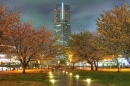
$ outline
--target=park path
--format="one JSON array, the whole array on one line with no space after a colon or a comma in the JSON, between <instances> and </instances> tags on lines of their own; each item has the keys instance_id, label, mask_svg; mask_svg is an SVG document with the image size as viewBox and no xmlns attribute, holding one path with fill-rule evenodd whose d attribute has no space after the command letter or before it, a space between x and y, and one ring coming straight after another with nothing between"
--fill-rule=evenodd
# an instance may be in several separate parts
<instances>
[{"instance_id":1,"label":"park path","mask_svg":"<svg viewBox=\"0 0 130 86\"><path fill-rule=\"evenodd\" d=\"M73 73L71 76L69 72L57 71L53 72L49 72L50 74L50 75L54 76L49 78L50 81L49 86L103 86L103 85L95 83L94 81L87 82L85 78L80 76L77 78L75 74L74 76ZM54 82L52 81L55 80Z\"/></svg>"}]
</instances>

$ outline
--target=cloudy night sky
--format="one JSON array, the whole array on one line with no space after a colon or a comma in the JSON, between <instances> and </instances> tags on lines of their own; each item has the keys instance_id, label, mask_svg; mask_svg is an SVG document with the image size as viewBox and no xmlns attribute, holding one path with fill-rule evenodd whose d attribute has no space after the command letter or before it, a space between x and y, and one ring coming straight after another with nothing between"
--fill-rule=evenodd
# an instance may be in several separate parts
<instances>
[{"instance_id":1,"label":"cloudy night sky","mask_svg":"<svg viewBox=\"0 0 130 86\"><path fill-rule=\"evenodd\" d=\"M48 29L53 29L54 25L53 26L54 16L54 5L58 4L62 4L60 3L64 2L64 4L70 5L71 17L71 31L74 32L78 32L80 28L81 29L92 31L96 31L96 22L97 18L100 18L100 14L103 14L103 11L101 10L106 10L108 11L115 7L116 6L122 6L124 4L124 0L0 0L0 3L3 3L7 5L7 7L8 7L13 10L17 10L21 11L21 21L32 21L35 27L36 25L36 27L46 25L50 28ZM125 0L128 6L129 4L130 6L130 0Z\"/></svg>"}]
</instances>

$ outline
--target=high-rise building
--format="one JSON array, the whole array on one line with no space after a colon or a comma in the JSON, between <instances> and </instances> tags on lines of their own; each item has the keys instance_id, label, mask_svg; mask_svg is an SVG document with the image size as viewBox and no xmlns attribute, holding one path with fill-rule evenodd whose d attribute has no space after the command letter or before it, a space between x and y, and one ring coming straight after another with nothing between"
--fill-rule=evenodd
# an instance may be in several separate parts
<instances>
[{"instance_id":1,"label":"high-rise building","mask_svg":"<svg viewBox=\"0 0 130 86\"><path fill-rule=\"evenodd\" d=\"M68 47L68 40L70 37L71 30L70 26L71 28L70 19L70 5L65 5L62 1L62 4L55 5L54 14L54 36L57 37L61 37L57 40L57 44L60 44L66 47Z\"/></svg>"}]
</instances>

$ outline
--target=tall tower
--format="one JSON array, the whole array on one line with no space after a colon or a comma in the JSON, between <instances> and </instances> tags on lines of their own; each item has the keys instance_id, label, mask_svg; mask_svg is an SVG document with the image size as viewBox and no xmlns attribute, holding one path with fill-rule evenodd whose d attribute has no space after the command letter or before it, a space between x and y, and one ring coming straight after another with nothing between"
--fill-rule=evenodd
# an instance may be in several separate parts
<instances>
[{"instance_id":1,"label":"tall tower","mask_svg":"<svg viewBox=\"0 0 130 86\"><path fill-rule=\"evenodd\" d=\"M57 44L60 44L66 47L68 47L68 40L70 36L71 31L70 26L71 28L70 23L70 5L65 5L62 1L62 4L55 5L54 14L54 36L56 37L60 37L58 41L57 39Z\"/></svg>"}]
</instances>

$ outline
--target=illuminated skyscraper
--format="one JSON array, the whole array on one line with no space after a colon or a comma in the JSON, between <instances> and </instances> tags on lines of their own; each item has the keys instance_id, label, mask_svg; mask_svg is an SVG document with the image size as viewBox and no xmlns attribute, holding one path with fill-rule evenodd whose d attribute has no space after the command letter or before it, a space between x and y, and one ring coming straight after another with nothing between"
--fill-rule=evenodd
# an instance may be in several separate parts
<instances>
[{"instance_id":1,"label":"illuminated skyscraper","mask_svg":"<svg viewBox=\"0 0 130 86\"><path fill-rule=\"evenodd\" d=\"M55 5L54 16L54 34L55 32L54 36L57 37L61 36L60 37L58 41L57 39L57 44L60 44L66 47L68 46L68 40L70 36L71 31L70 26L71 28L70 23L70 5L66 5L63 3L61 4Z\"/></svg>"}]
</instances>

